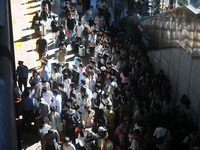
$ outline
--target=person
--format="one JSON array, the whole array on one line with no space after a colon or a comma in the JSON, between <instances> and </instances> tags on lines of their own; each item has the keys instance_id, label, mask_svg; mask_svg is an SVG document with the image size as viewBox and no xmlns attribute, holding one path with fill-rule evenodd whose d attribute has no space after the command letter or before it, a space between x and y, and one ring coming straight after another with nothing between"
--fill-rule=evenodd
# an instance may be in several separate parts
<instances>
[{"instance_id":1,"label":"person","mask_svg":"<svg viewBox=\"0 0 200 150\"><path fill-rule=\"evenodd\" d=\"M71 42L73 35L74 28L76 24L76 22L74 18L72 18L72 14L70 13L68 14L67 23L67 27L69 31L69 41Z\"/></svg>"},{"instance_id":2,"label":"person","mask_svg":"<svg viewBox=\"0 0 200 150\"><path fill-rule=\"evenodd\" d=\"M69 102L67 102L65 106L66 108L65 114L64 112L62 115L63 124L65 127L65 134L71 139L73 144L75 144L75 128L77 125L77 121L78 117L76 111L73 109L71 109L71 103Z\"/></svg>"},{"instance_id":3,"label":"person","mask_svg":"<svg viewBox=\"0 0 200 150\"><path fill-rule=\"evenodd\" d=\"M83 79L83 74L85 71L83 65L84 64L79 64L79 79L78 86L82 85L81 84L81 80Z\"/></svg>"},{"instance_id":4,"label":"person","mask_svg":"<svg viewBox=\"0 0 200 150\"><path fill-rule=\"evenodd\" d=\"M44 135L47 134L51 126L46 123L43 118L40 118L41 124L41 125L38 131L39 131L39 134L41 138L41 144L43 150Z\"/></svg>"},{"instance_id":5,"label":"person","mask_svg":"<svg viewBox=\"0 0 200 150\"><path fill-rule=\"evenodd\" d=\"M49 74L50 70L49 72L50 68L49 68L47 63L43 61L42 64L42 69L43 67L41 74L40 73L41 79L45 79L48 83L50 76L50 72Z\"/></svg>"},{"instance_id":6,"label":"person","mask_svg":"<svg viewBox=\"0 0 200 150\"><path fill-rule=\"evenodd\" d=\"M61 118L60 114L56 112L56 107L52 106L50 108L51 113L44 118L44 121L48 123L51 127L51 129L58 131L58 133L61 133L62 129Z\"/></svg>"},{"instance_id":7,"label":"person","mask_svg":"<svg viewBox=\"0 0 200 150\"><path fill-rule=\"evenodd\" d=\"M88 46L87 46L89 49L89 53L92 58L94 55L94 50L96 45L97 37L97 31L95 30L89 35L88 40Z\"/></svg>"},{"instance_id":8,"label":"person","mask_svg":"<svg viewBox=\"0 0 200 150\"><path fill-rule=\"evenodd\" d=\"M58 150L58 144L61 144L60 139L60 137L57 131L55 130L50 129L47 131L49 132L44 135L43 149L46 150Z\"/></svg>"},{"instance_id":9,"label":"person","mask_svg":"<svg viewBox=\"0 0 200 150\"><path fill-rule=\"evenodd\" d=\"M40 118L44 118L43 119L49 114L50 114L50 105L43 99L45 98L41 98L40 101L39 106L39 110Z\"/></svg>"},{"instance_id":10,"label":"person","mask_svg":"<svg viewBox=\"0 0 200 150\"><path fill-rule=\"evenodd\" d=\"M79 22L81 20L83 9L83 4L82 0L78 0L77 4L75 8L76 9L79 16Z\"/></svg>"},{"instance_id":11,"label":"person","mask_svg":"<svg viewBox=\"0 0 200 150\"><path fill-rule=\"evenodd\" d=\"M41 97L47 102L49 106L51 106L53 98L53 93L51 91L46 88L48 87L43 87L42 90Z\"/></svg>"},{"instance_id":12,"label":"person","mask_svg":"<svg viewBox=\"0 0 200 150\"><path fill-rule=\"evenodd\" d=\"M113 144L109 138L109 136L106 128L102 126L101 125L98 129L98 137L99 135L97 142L97 147L102 150L106 149L107 150L113 150L114 149Z\"/></svg>"},{"instance_id":13,"label":"person","mask_svg":"<svg viewBox=\"0 0 200 150\"><path fill-rule=\"evenodd\" d=\"M140 145L139 141L140 135L140 130L139 129L135 129L133 132L132 137L133 138L131 144L132 145L128 148L131 150L140 150Z\"/></svg>"},{"instance_id":14,"label":"person","mask_svg":"<svg viewBox=\"0 0 200 150\"><path fill-rule=\"evenodd\" d=\"M23 64L25 62L21 61L18 61L18 65L19 65L17 68L18 83L20 89L22 92L22 86L23 84L25 90L27 88L27 84L28 74L29 71L27 66Z\"/></svg>"},{"instance_id":15,"label":"person","mask_svg":"<svg viewBox=\"0 0 200 150\"><path fill-rule=\"evenodd\" d=\"M53 92L54 97L53 101L52 106L55 106L56 107L56 111L60 114L61 114L62 109L61 105L62 106L61 104L62 100L61 95L60 95L58 90L56 89L54 89Z\"/></svg>"},{"instance_id":16,"label":"person","mask_svg":"<svg viewBox=\"0 0 200 150\"><path fill-rule=\"evenodd\" d=\"M58 78L57 67L53 67L52 70L50 81L51 85L51 89L54 90L54 89L58 89L57 83L58 85L57 81L58 83Z\"/></svg>"},{"instance_id":17,"label":"person","mask_svg":"<svg viewBox=\"0 0 200 150\"><path fill-rule=\"evenodd\" d=\"M75 25L77 25L79 20L79 16L76 10L74 8L72 11L72 18L76 19L75 20Z\"/></svg>"},{"instance_id":18,"label":"person","mask_svg":"<svg viewBox=\"0 0 200 150\"><path fill-rule=\"evenodd\" d=\"M167 129L166 125L166 121L161 121L161 126L156 128L153 134L153 137L156 138L156 148L160 150L167 150L169 147L169 143L172 139L171 132L170 133L169 129ZM161 137L163 137L163 141L162 142L158 142L158 139Z\"/></svg>"},{"instance_id":19,"label":"person","mask_svg":"<svg viewBox=\"0 0 200 150\"><path fill-rule=\"evenodd\" d=\"M63 140L63 150L76 150L75 146L73 145L75 144L72 144L69 137L65 137Z\"/></svg>"},{"instance_id":20,"label":"person","mask_svg":"<svg viewBox=\"0 0 200 150\"><path fill-rule=\"evenodd\" d=\"M31 126L31 122L33 115L33 110L34 102L33 98L29 97L29 91L26 89L23 93L22 103L22 107L23 123L24 127L27 127L27 131L28 129L30 132Z\"/></svg>"},{"instance_id":21,"label":"person","mask_svg":"<svg viewBox=\"0 0 200 150\"><path fill-rule=\"evenodd\" d=\"M69 77L68 73L65 73L64 76L64 82L63 80L64 84L64 90L67 94L69 98L70 96L70 87L71 79Z\"/></svg>"},{"instance_id":22,"label":"person","mask_svg":"<svg viewBox=\"0 0 200 150\"><path fill-rule=\"evenodd\" d=\"M65 58L67 54L67 49L63 41L60 43L58 54L57 52L57 54L58 62L61 63L65 62Z\"/></svg>"},{"instance_id":23,"label":"person","mask_svg":"<svg viewBox=\"0 0 200 150\"><path fill-rule=\"evenodd\" d=\"M40 28L41 22L40 24L41 18L39 15L39 12L36 12L35 16L33 18L32 26L35 30L35 35L38 36L39 36L40 32Z\"/></svg>"},{"instance_id":24,"label":"person","mask_svg":"<svg viewBox=\"0 0 200 150\"><path fill-rule=\"evenodd\" d=\"M109 13L108 8L107 8L103 11L103 15L105 19L105 26L107 30L110 28L110 24L111 16L110 11Z\"/></svg>"},{"instance_id":25,"label":"person","mask_svg":"<svg viewBox=\"0 0 200 150\"><path fill-rule=\"evenodd\" d=\"M52 39L55 43L56 38L56 34L59 29L59 23L55 18L57 17L54 15L52 16L53 20L51 22L51 29L52 35Z\"/></svg>"},{"instance_id":26,"label":"person","mask_svg":"<svg viewBox=\"0 0 200 150\"><path fill-rule=\"evenodd\" d=\"M63 29L63 25L60 25L58 30L56 34L56 41L55 46L56 48L59 47L62 42L64 43L65 41L65 35Z\"/></svg>"},{"instance_id":27,"label":"person","mask_svg":"<svg viewBox=\"0 0 200 150\"><path fill-rule=\"evenodd\" d=\"M39 54L39 59L42 60L42 57L43 53L47 52L48 48L46 38L45 40L41 34L40 33L39 38L36 42L36 50Z\"/></svg>"},{"instance_id":28,"label":"person","mask_svg":"<svg viewBox=\"0 0 200 150\"><path fill-rule=\"evenodd\" d=\"M88 131L86 130L84 125L83 124L80 128L80 130L78 136L78 141L80 148L80 150L85 150L85 144L84 140L87 135Z\"/></svg>"},{"instance_id":29,"label":"person","mask_svg":"<svg viewBox=\"0 0 200 150\"><path fill-rule=\"evenodd\" d=\"M93 26L95 15L95 13L93 9L93 5L92 7L91 5L89 11L88 9L85 15L87 23L88 21L89 23L90 28L92 26Z\"/></svg>"},{"instance_id":30,"label":"person","mask_svg":"<svg viewBox=\"0 0 200 150\"><path fill-rule=\"evenodd\" d=\"M42 79L42 83L41 81L37 86L37 90L35 96L36 99L41 97L42 93L43 86L44 87L46 87L49 92L50 90L50 85L47 81L46 79Z\"/></svg>"},{"instance_id":31,"label":"person","mask_svg":"<svg viewBox=\"0 0 200 150\"><path fill-rule=\"evenodd\" d=\"M29 84L35 83L33 84L37 85L41 80L41 78L38 73L37 70L33 70L33 73L29 80Z\"/></svg>"},{"instance_id":32,"label":"person","mask_svg":"<svg viewBox=\"0 0 200 150\"><path fill-rule=\"evenodd\" d=\"M65 15L67 19L69 12L70 14L71 9L70 6L70 2L68 1L66 1L66 5L67 6L63 7L63 12Z\"/></svg>"},{"instance_id":33,"label":"person","mask_svg":"<svg viewBox=\"0 0 200 150\"><path fill-rule=\"evenodd\" d=\"M102 14L103 13L99 13L95 18L94 21L97 25L97 27L104 29L104 28L106 24L105 19Z\"/></svg>"},{"instance_id":34,"label":"person","mask_svg":"<svg viewBox=\"0 0 200 150\"><path fill-rule=\"evenodd\" d=\"M66 72L68 76L70 78L71 78L72 72L69 67L69 63L66 63L64 69L62 71L63 77Z\"/></svg>"},{"instance_id":35,"label":"person","mask_svg":"<svg viewBox=\"0 0 200 150\"><path fill-rule=\"evenodd\" d=\"M82 43L82 40L84 27L83 26L81 20L80 22L79 20L78 25L75 26L74 30L78 43L79 47Z\"/></svg>"}]
</instances>

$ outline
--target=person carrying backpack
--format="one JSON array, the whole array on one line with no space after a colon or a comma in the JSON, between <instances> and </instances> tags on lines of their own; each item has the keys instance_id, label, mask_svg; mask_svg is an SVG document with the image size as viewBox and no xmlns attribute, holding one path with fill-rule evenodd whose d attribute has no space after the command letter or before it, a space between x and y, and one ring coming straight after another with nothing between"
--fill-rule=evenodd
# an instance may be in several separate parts
<instances>
[{"instance_id":1,"label":"person carrying backpack","mask_svg":"<svg viewBox=\"0 0 200 150\"><path fill-rule=\"evenodd\" d=\"M77 127L78 121L78 117L76 111L73 109L71 109L71 103L69 102L67 102L65 106L66 110L62 114L63 123L65 128L65 135L69 137L72 141L73 144L75 144L75 128Z\"/></svg>"},{"instance_id":2,"label":"person carrying backpack","mask_svg":"<svg viewBox=\"0 0 200 150\"><path fill-rule=\"evenodd\" d=\"M65 42L65 35L63 30L63 26L61 25L60 25L58 30L56 34L57 34L56 37L56 39L55 48L59 47L60 43Z\"/></svg>"},{"instance_id":3,"label":"person carrying backpack","mask_svg":"<svg viewBox=\"0 0 200 150\"><path fill-rule=\"evenodd\" d=\"M55 19L57 17L54 15L52 16L53 20L51 22L51 29L52 35L52 39L55 43L56 38L56 34L59 29L59 25L60 26L58 21Z\"/></svg>"}]
</instances>

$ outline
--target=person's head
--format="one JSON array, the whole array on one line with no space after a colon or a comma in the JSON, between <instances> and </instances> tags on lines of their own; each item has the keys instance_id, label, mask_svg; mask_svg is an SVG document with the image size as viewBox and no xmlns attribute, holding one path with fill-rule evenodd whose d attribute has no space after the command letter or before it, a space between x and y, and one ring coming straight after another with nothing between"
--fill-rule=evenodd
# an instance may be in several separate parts
<instances>
[{"instance_id":1,"label":"person's head","mask_svg":"<svg viewBox=\"0 0 200 150\"><path fill-rule=\"evenodd\" d=\"M88 78L88 74L85 72L84 71L83 76L85 79Z\"/></svg>"},{"instance_id":2,"label":"person's head","mask_svg":"<svg viewBox=\"0 0 200 150\"><path fill-rule=\"evenodd\" d=\"M82 63L82 60L79 56L77 59L77 63L79 64Z\"/></svg>"},{"instance_id":3,"label":"person's head","mask_svg":"<svg viewBox=\"0 0 200 150\"><path fill-rule=\"evenodd\" d=\"M69 63L65 63L65 68L68 69L69 67Z\"/></svg>"},{"instance_id":4,"label":"person's head","mask_svg":"<svg viewBox=\"0 0 200 150\"><path fill-rule=\"evenodd\" d=\"M42 84L45 85L47 81L46 79L42 79Z\"/></svg>"},{"instance_id":5,"label":"person's head","mask_svg":"<svg viewBox=\"0 0 200 150\"><path fill-rule=\"evenodd\" d=\"M93 77L94 75L94 71L92 71L94 70L90 71L90 77Z\"/></svg>"},{"instance_id":6,"label":"person's head","mask_svg":"<svg viewBox=\"0 0 200 150\"><path fill-rule=\"evenodd\" d=\"M71 108L71 103L69 102L67 102L65 106L67 110L70 110Z\"/></svg>"},{"instance_id":7,"label":"person's head","mask_svg":"<svg viewBox=\"0 0 200 150\"><path fill-rule=\"evenodd\" d=\"M39 34L39 38L42 39L43 39L43 35L41 34Z\"/></svg>"},{"instance_id":8,"label":"person's head","mask_svg":"<svg viewBox=\"0 0 200 150\"><path fill-rule=\"evenodd\" d=\"M66 6L69 6L70 4L70 2L68 1L66 1Z\"/></svg>"},{"instance_id":9,"label":"person's head","mask_svg":"<svg viewBox=\"0 0 200 150\"><path fill-rule=\"evenodd\" d=\"M54 106L50 106L50 110L52 115L54 115L56 111L56 107Z\"/></svg>"},{"instance_id":10,"label":"person's head","mask_svg":"<svg viewBox=\"0 0 200 150\"><path fill-rule=\"evenodd\" d=\"M65 45L64 41L63 40L60 44L60 46L62 49Z\"/></svg>"},{"instance_id":11,"label":"person's head","mask_svg":"<svg viewBox=\"0 0 200 150\"><path fill-rule=\"evenodd\" d=\"M56 89L53 90L53 95L56 96L59 94L59 91Z\"/></svg>"},{"instance_id":12,"label":"person's head","mask_svg":"<svg viewBox=\"0 0 200 150\"><path fill-rule=\"evenodd\" d=\"M93 10L93 6L90 6L90 10Z\"/></svg>"},{"instance_id":13,"label":"person's head","mask_svg":"<svg viewBox=\"0 0 200 150\"><path fill-rule=\"evenodd\" d=\"M18 61L18 65L21 66L23 66L23 61Z\"/></svg>"},{"instance_id":14,"label":"person's head","mask_svg":"<svg viewBox=\"0 0 200 150\"><path fill-rule=\"evenodd\" d=\"M104 138L105 137L107 133L107 129L105 127L101 126L98 128L98 135L102 138Z\"/></svg>"},{"instance_id":15,"label":"person's head","mask_svg":"<svg viewBox=\"0 0 200 150\"><path fill-rule=\"evenodd\" d=\"M83 69L83 64L81 64L83 63L79 64L79 70L82 71Z\"/></svg>"},{"instance_id":16,"label":"person's head","mask_svg":"<svg viewBox=\"0 0 200 150\"><path fill-rule=\"evenodd\" d=\"M84 96L85 96L86 92L86 88L82 86L81 89L81 95Z\"/></svg>"},{"instance_id":17,"label":"person's head","mask_svg":"<svg viewBox=\"0 0 200 150\"><path fill-rule=\"evenodd\" d=\"M72 16L72 14L70 13L68 13L68 18L71 18Z\"/></svg>"},{"instance_id":18,"label":"person's head","mask_svg":"<svg viewBox=\"0 0 200 150\"><path fill-rule=\"evenodd\" d=\"M53 134L53 130L51 129L49 129L48 132L49 135L52 135Z\"/></svg>"},{"instance_id":19,"label":"person's head","mask_svg":"<svg viewBox=\"0 0 200 150\"><path fill-rule=\"evenodd\" d=\"M80 21L79 20L78 25L81 26L82 22Z\"/></svg>"},{"instance_id":20,"label":"person's head","mask_svg":"<svg viewBox=\"0 0 200 150\"><path fill-rule=\"evenodd\" d=\"M37 70L33 70L33 76L36 77L38 76L38 74Z\"/></svg>"},{"instance_id":21,"label":"person's head","mask_svg":"<svg viewBox=\"0 0 200 150\"><path fill-rule=\"evenodd\" d=\"M82 79L81 81L81 85L84 86L86 85L86 83L85 79Z\"/></svg>"},{"instance_id":22,"label":"person's head","mask_svg":"<svg viewBox=\"0 0 200 150\"><path fill-rule=\"evenodd\" d=\"M74 82L71 82L70 85L70 90L73 90L75 85Z\"/></svg>"},{"instance_id":23,"label":"person's head","mask_svg":"<svg viewBox=\"0 0 200 150\"><path fill-rule=\"evenodd\" d=\"M43 69L45 67L47 63L43 61L41 65Z\"/></svg>"},{"instance_id":24,"label":"person's head","mask_svg":"<svg viewBox=\"0 0 200 150\"><path fill-rule=\"evenodd\" d=\"M46 93L47 91L47 87L43 87L42 90L43 93Z\"/></svg>"},{"instance_id":25,"label":"person's head","mask_svg":"<svg viewBox=\"0 0 200 150\"><path fill-rule=\"evenodd\" d=\"M63 83L59 83L58 86L58 87L60 90L64 89L64 84Z\"/></svg>"},{"instance_id":26,"label":"person's head","mask_svg":"<svg viewBox=\"0 0 200 150\"><path fill-rule=\"evenodd\" d=\"M52 70L53 73L57 73L57 68L55 67L53 67Z\"/></svg>"},{"instance_id":27,"label":"person's head","mask_svg":"<svg viewBox=\"0 0 200 150\"><path fill-rule=\"evenodd\" d=\"M66 146L69 146L70 142L70 138L69 137L65 137L63 140L63 144Z\"/></svg>"}]
</instances>

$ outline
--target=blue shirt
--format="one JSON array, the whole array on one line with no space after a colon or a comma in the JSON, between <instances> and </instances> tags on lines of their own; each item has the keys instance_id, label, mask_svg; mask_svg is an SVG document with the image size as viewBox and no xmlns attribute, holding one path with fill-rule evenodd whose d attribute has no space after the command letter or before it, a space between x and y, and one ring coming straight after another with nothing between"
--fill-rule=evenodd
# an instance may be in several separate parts
<instances>
[{"instance_id":1,"label":"blue shirt","mask_svg":"<svg viewBox=\"0 0 200 150\"><path fill-rule=\"evenodd\" d=\"M27 98L22 99L22 106L23 110L24 110L28 111L33 109L34 102L33 98L29 97L25 97Z\"/></svg>"},{"instance_id":2,"label":"blue shirt","mask_svg":"<svg viewBox=\"0 0 200 150\"><path fill-rule=\"evenodd\" d=\"M49 78L48 69L46 65L43 69L43 71L41 73L41 77L43 80L46 75L46 79L48 82Z\"/></svg>"},{"instance_id":3,"label":"blue shirt","mask_svg":"<svg viewBox=\"0 0 200 150\"><path fill-rule=\"evenodd\" d=\"M17 73L19 77L20 78L24 78L28 77L28 71L29 73L27 66L23 65L22 67L18 66L17 69Z\"/></svg>"}]
</instances>

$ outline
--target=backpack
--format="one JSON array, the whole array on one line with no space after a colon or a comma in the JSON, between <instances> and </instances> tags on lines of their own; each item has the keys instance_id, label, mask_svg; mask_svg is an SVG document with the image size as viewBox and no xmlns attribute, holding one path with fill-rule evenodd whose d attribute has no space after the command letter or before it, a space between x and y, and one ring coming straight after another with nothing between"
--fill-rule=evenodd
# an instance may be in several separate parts
<instances>
[{"instance_id":1,"label":"backpack","mask_svg":"<svg viewBox=\"0 0 200 150\"><path fill-rule=\"evenodd\" d=\"M66 118L67 126L70 128L76 127L78 124L77 115L75 110L70 110L66 113L66 117L64 118Z\"/></svg>"},{"instance_id":2,"label":"backpack","mask_svg":"<svg viewBox=\"0 0 200 150\"><path fill-rule=\"evenodd\" d=\"M60 31L60 35L59 33L60 41L64 41L65 39L65 35L63 31L61 29Z\"/></svg>"},{"instance_id":3,"label":"backpack","mask_svg":"<svg viewBox=\"0 0 200 150\"><path fill-rule=\"evenodd\" d=\"M99 107L100 104L102 99L102 89L101 92L97 92L97 96L95 102L95 104Z\"/></svg>"},{"instance_id":4,"label":"backpack","mask_svg":"<svg viewBox=\"0 0 200 150\"><path fill-rule=\"evenodd\" d=\"M91 132L90 131L84 139L85 147L87 149L91 149L95 150L96 148L96 140L99 138L93 133Z\"/></svg>"},{"instance_id":5,"label":"backpack","mask_svg":"<svg viewBox=\"0 0 200 150\"><path fill-rule=\"evenodd\" d=\"M53 20L52 23L52 28L53 32L57 32L59 29L59 22L55 20Z\"/></svg>"}]
</instances>

